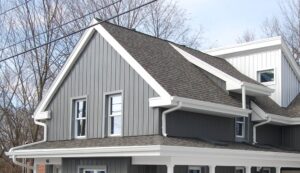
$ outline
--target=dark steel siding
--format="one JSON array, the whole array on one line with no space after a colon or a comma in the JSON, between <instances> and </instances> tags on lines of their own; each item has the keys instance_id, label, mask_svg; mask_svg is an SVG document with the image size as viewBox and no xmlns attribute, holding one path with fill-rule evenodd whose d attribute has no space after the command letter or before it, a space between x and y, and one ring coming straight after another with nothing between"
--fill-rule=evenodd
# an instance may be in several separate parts
<instances>
[{"instance_id":1,"label":"dark steel siding","mask_svg":"<svg viewBox=\"0 0 300 173\"><path fill-rule=\"evenodd\" d=\"M187 137L199 138L220 141L235 141L235 132L234 119L232 118L219 117L210 115L204 115L202 114L183 111L177 111L171 113L167 115L167 131L168 135L172 136Z\"/></svg>"},{"instance_id":2,"label":"dark steel siding","mask_svg":"<svg viewBox=\"0 0 300 173\"><path fill-rule=\"evenodd\" d=\"M78 173L78 170L80 166L90 166L93 168L97 167L98 166L106 166L107 172L110 173L129 173L129 171L131 163L131 159L129 158L85 158L87 159L71 158L69 159L65 158L64 160L63 158L62 171L64 173Z\"/></svg>"},{"instance_id":3,"label":"dark steel siding","mask_svg":"<svg viewBox=\"0 0 300 173\"><path fill-rule=\"evenodd\" d=\"M257 127L257 142L261 144L266 144L276 146L281 146L282 144L281 139L282 141L282 127L280 126L272 125L269 124L265 125Z\"/></svg>"},{"instance_id":4,"label":"dark steel siding","mask_svg":"<svg viewBox=\"0 0 300 173\"><path fill-rule=\"evenodd\" d=\"M287 126L282 128L283 130L283 138L282 140L283 146L290 148L296 149L300 150L300 126L298 125L296 126Z\"/></svg>"},{"instance_id":5,"label":"dark steel siding","mask_svg":"<svg viewBox=\"0 0 300 173\"><path fill-rule=\"evenodd\" d=\"M52 114L52 119L47 122L49 130L48 135L48 140L63 140L70 139L72 135L70 134L71 124L71 98L81 96L87 96L88 112L87 134L88 138L99 138L103 137L102 133L103 127L103 108L104 93L119 90L123 90L124 98L124 124L123 128L124 136L147 135L158 134L158 123L159 109L149 108L149 98L157 96L155 92L103 38L99 34L95 34L71 70L54 97L48 107Z\"/></svg>"}]
</instances>

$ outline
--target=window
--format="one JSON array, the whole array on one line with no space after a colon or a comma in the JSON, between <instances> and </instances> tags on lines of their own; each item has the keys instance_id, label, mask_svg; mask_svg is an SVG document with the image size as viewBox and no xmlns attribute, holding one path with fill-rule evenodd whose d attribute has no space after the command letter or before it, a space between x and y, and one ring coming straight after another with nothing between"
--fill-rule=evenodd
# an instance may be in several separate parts
<instances>
[{"instance_id":1,"label":"window","mask_svg":"<svg viewBox=\"0 0 300 173\"><path fill-rule=\"evenodd\" d=\"M188 170L188 173L201 173L201 167L199 166L190 166Z\"/></svg>"},{"instance_id":2,"label":"window","mask_svg":"<svg viewBox=\"0 0 300 173\"><path fill-rule=\"evenodd\" d=\"M261 173L271 173L271 168L262 168L262 169Z\"/></svg>"},{"instance_id":3,"label":"window","mask_svg":"<svg viewBox=\"0 0 300 173\"><path fill-rule=\"evenodd\" d=\"M236 137L241 137L242 139L245 135L245 117L239 117L235 119L235 125Z\"/></svg>"},{"instance_id":4,"label":"window","mask_svg":"<svg viewBox=\"0 0 300 173\"><path fill-rule=\"evenodd\" d=\"M83 171L81 172L86 173L105 173L105 170L101 169L83 169Z\"/></svg>"},{"instance_id":5,"label":"window","mask_svg":"<svg viewBox=\"0 0 300 173\"><path fill-rule=\"evenodd\" d=\"M111 136L118 136L122 135L122 114L123 107L122 100L122 95L120 94L116 94L114 95L110 95L108 98L108 135Z\"/></svg>"},{"instance_id":6,"label":"window","mask_svg":"<svg viewBox=\"0 0 300 173\"><path fill-rule=\"evenodd\" d=\"M258 74L258 81L262 83L270 82L274 82L274 69L270 69L270 70L259 71Z\"/></svg>"},{"instance_id":7,"label":"window","mask_svg":"<svg viewBox=\"0 0 300 173\"><path fill-rule=\"evenodd\" d=\"M79 99L74 101L74 108L75 126L75 138L81 138L86 137L86 124L87 122L86 99Z\"/></svg>"},{"instance_id":8,"label":"window","mask_svg":"<svg viewBox=\"0 0 300 173\"><path fill-rule=\"evenodd\" d=\"M245 171L246 170L242 167L236 167L235 169L235 173L244 173Z\"/></svg>"}]
</instances>

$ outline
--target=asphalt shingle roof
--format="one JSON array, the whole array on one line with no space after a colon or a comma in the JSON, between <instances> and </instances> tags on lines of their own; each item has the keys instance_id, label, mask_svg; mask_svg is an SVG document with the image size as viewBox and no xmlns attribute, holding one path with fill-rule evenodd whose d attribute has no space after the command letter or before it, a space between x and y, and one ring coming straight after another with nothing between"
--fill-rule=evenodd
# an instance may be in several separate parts
<instances>
[{"instance_id":1,"label":"asphalt shingle roof","mask_svg":"<svg viewBox=\"0 0 300 173\"><path fill-rule=\"evenodd\" d=\"M213 82L200 68L189 62L169 44L170 42L137 32L115 25L107 23L100 24L136 59L163 88L165 88L170 95L183 97L205 101L223 104L232 106L241 107L241 103ZM235 68L232 65L231 68Z\"/></svg>"},{"instance_id":2,"label":"asphalt shingle roof","mask_svg":"<svg viewBox=\"0 0 300 173\"><path fill-rule=\"evenodd\" d=\"M300 93L290 104L287 108L281 107L270 98L266 96L264 97L256 97L254 101L258 106L266 112L269 113L283 116L290 117L300 117Z\"/></svg>"},{"instance_id":3,"label":"asphalt shingle roof","mask_svg":"<svg viewBox=\"0 0 300 173\"><path fill-rule=\"evenodd\" d=\"M243 150L263 151L282 152L291 152L293 151L276 148L268 146L269 147L263 146L257 146L244 143L233 142L221 143L208 142L200 139L187 138L177 137L164 137L160 135L152 135L148 136L144 136L122 137L108 138L94 139L76 140L54 141L50 141L22 148L20 150L45 149L49 149L72 148L79 148L98 147L102 147L125 146L141 146L154 145L177 146L191 147L208 148L228 149Z\"/></svg>"}]
</instances>

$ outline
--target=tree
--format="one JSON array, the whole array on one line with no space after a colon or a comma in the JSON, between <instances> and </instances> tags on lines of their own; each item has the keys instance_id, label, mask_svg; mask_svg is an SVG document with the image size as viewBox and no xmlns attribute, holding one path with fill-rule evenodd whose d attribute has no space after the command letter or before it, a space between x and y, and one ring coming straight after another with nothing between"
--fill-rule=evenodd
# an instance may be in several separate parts
<instances>
[{"instance_id":1,"label":"tree","mask_svg":"<svg viewBox=\"0 0 300 173\"><path fill-rule=\"evenodd\" d=\"M108 8L102 10L98 10L118 0L107 0L103 1L93 0L78 0L75 4L73 0L36 0L28 1L26 4L4 15L0 15L0 59L23 52L25 53L4 62L0 62L0 166L0 172L19 172L20 168L12 164L12 162L4 153L13 147L40 140L43 134L39 126L35 126L31 117L35 109L44 96L47 90L62 67L71 51L72 51L82 32L51 43L36 49L26 52L29 50L45 43L67 35L87 26L94 16L104 20L145 3L148 0L122 0L121 3L115 3ZM158 4L139 9L118 17L110 21L111 22L132 29L137 29L163 39L170 39L189 46L198 47L200 43L202 31L193 32L186 22L186 14L171 0L160 0ZM0 14L2 5L6 9L24 3L24 0L0 1ZM158 23L153 23L155 19Z\"/></svg>"},{"instance_id":2,"label":"tree","mask_svg":"<svg viewBox=\"0 0 300 173\"><path fill-rule=\"evenodd\" d=\"M237 43L244 43L252 41L254 41L256 37L255 38L255 33L249 30L247 30L241 35L243 36L238 37L236 40Z\"/></svg>"},{"instance_id":3,"label":"tree","mask_svg":"<svg viewBox=\"0 0 300 173\"><path fill-rule=\"evenodd\" d=\"M271 18L272 19L266 19L264 23L263 24L262 29L265 35L269 37L275 36L279 36L280 35L288 45L296 59L299 60L300 56L300 1L298 0L287 0L285 1L281 1L279 5L281 10L281 12L280 16Z\"/></svg>"}]
</instances>

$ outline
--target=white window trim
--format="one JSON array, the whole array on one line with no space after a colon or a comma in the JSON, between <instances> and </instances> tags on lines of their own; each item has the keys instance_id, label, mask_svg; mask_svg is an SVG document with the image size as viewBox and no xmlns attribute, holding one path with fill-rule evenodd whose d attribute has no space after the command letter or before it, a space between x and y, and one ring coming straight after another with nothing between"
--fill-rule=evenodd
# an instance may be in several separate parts
<instances>
[{"instance_id":1,"label":"white window trim","mask_svg":"<svg viewBox=\"0 0 300 173\"><path fill-rule=\"evenodd\" d=\"M245 173L245 168L243 167L235 167L235 173L236 173L237 170L242 170L243 173Z\"/></svg>"},{"instance_id":2,"label":"white window trim","mask_svg":"<svg viewBox=\"0 0 300 173\"><path fill-rule=\"evenodd\" d=\"M124 117L123 119L124 113L124 98L123 91L112 91L114 92L105 93L105 99L106 99L104 103L108 105L105 105L106 110L105 113L105 117L107 117L107 127L106 125L107 135L109 137L119 137L123 136L123 123ZM119 115L111 115L109 114L111 107L110 98L115 95L119 95L121 96L122 104L121 109L121 114ZM111 134L111 130L110 117L114 117L116 116L120 116L121 118L121 133L119 134Z\"/></svg>"},{"instance_id":3,"label":"white window trim","mask_svg":"<svg viewBox=\"0 0 300 173\"><path fill-rule=\"evenodd\" d=\"M264 68L266 69L261 69L257 70L257 75L256 73L257 77L257 81L262 84L267 86L277 84L275 83L276 77L276 72L275 68ZM268 70L273 70L274 80L269 82L261 82L260 79L260 73L266 71L270 71Z\"/></svg>"},{"instance_id":4,"label":"white window trim","mask_svg":"<svg viewBox=\"0 0 300 173\"><path fill-rule=\"evenodd\" d=\"M241 121L237 121L237 117L235 120L235 134L237 135L234 135L238 138L245 138L246 124L246 118L244 117L240 117L238 118L243 118L243 122ZM236 132L236 124L239 123L243 124L242 129L242 135L238 135Z\"/></svg>"},{"instance_id":5,"label":"white window trim","mask_svg":"<svg viewBox=\"0 0 300 173\"><path fill-rule=\"evenodd\" d=\"M74 122L74 138L77 139L86 139L87 135L87 118L88 114L87 107L88 106L87 102L87 98L85 97L78 97L80 98L76 98L72 99L72 110L74 111L72 111ZM77 106L76 102L78 101L82 101L82 100L86 102L86 108L85 113L86 111L86 117L84 118L77 118L75 113L76 111ZM83 136L78 136L77 133L78 128L77 125L77 121L79 120L86 120L85 123L86 121L85 128L85 135Z\"/></svg>"},{"instance_id":6,"label":"white window trim","mask_svg":"<svg viewBox=\"0 0 300 173\"><path fill-rule=\"evenodd\" d=\"M189 173L190 170L199 170L199 173L201 173L201 166L189 166L188 169L188 173Z\"/></svg>"},{"instance_id":7,"label":"white window trim","mask_svg":"<svg viewBox=\"0 0 300 173\"><path fill-rule=\"evenodd\" d=\"M106 170L104 169L92 169L88 168L90 169L83 168L83 173L85 173L85 171L91 171L95 173L96 172L100 171L104 171L106 173Z\"/></svg>"}]
</instances>

